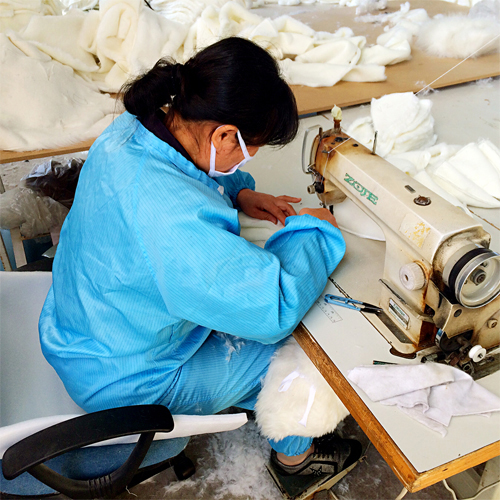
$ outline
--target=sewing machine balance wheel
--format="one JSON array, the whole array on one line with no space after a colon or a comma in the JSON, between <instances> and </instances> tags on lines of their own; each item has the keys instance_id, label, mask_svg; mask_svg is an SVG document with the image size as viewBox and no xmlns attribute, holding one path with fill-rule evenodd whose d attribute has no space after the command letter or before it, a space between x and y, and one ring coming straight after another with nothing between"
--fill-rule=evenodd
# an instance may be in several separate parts
<instances>
[{"instance_id":1,"label":"sewing machine balance wheel","mask_svg":"<svg viewBox=\"0 0 500 500\"><path fill-rule=\"evenodd\" d=\"M446 265L443 272L443 278L445 282L454 293L456 298L464 307L473 308L477 308L489 303L497 297L500 293L500 255L486 248L471 244L463 247L453 255Z\"/></svg>"}]
</instances>

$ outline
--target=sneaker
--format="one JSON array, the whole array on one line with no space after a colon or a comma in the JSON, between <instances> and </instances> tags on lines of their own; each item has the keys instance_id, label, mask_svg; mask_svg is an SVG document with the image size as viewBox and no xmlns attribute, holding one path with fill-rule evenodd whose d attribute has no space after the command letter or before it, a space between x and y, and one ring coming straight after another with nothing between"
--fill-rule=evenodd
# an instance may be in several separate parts
<instances>
[{"instance_id":1,"label":"sneaker","mask_svg":"<svg viewBox=\"0 0 500 500\"><path fill-rule=\"evenodd\" d=\"M314 452L307 457L302 463L294 466L289 466L282 463L278 460L275 450L271 451L271 464L277 472L283 475L311 475L320 476L324 474L335 475L347 468L354 463L361 457L362 451L361 443L356 440L339 438L338 436L331 434L313 440L315 448Z\"/></svg>"}]
</instances>

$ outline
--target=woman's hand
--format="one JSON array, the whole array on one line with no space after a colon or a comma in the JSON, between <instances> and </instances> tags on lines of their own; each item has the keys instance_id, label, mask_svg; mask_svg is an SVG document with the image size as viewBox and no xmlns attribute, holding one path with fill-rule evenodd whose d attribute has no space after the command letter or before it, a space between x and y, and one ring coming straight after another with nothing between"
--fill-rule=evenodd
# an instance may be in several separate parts
<instances>
[{"instance_id":1,"label":"woman's hand","mask_svg":"<svg viewBox=\"0 0 500 500\"><path fill-rule=\"evenodd\" d=\"M304 208L300 210L299 215L307 214L322 220L329 222L334 226L338 228L337 222L335 218L328 209L324 208L320 208L312 209L308 208Z\"/></svg>"},{"instance_id":2,"label":"woman's hand","mask_svg":"<svg viewBox=\"0 0 500 500\"><path fill-rule=\"evenodd\" d=\"M287 216L297 215L295 209L288 203L297 203L301 201L301 198L286 196L275 197L268 194L256 192L249 189L242 189L237 196L237 203L244 213L254 218L264 220L268 220L276 224L278 220L284 225Z\"/></svg>"}]
</instances>

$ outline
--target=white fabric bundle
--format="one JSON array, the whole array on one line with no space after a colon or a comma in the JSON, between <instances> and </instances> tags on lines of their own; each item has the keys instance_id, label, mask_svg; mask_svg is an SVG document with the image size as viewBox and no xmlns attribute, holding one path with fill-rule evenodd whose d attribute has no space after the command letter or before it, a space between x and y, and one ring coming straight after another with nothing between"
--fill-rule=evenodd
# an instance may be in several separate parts
<instances>
[{"instance_id":1,"label":"white fabric bundle","mask_svg":"<svg viewBox=\"0 0 500 500\"><path fill-rule=\"evenodd\" d=\"M20 33L21 36L32 43L39 49L54 59L73 68L78 71L85 72L90 72L97 71L98 67L93 56L85 47L80 44L80 39L87 16L84 12L77 10L73 10L65 16L33 16L27 25Z\"/></svg>"},{"instance_id":2,"label":"white fabric bundle","mask_svg":"<svg viewBox=\"0 0 500 500\"><path fill-rule=\"evenodd\" d=\"M290 338L276 353L271 362L255 407L256 415L256 421L264 435L275 440L279 440L291 435L318 437L332 431L349 413L338 397L294 339Z\"/></svg>"},{"instance_id":3,"label":"white fabric bundle","mask_svg":"<svg viewBox=\"0 0 500 500\"><path fill-rule=\"evenodd\" d=\"M59 0L63 7L63 13L73 10L78 9L84 10L88 10L92 9L97 6L99 0Z\"/></svg>"},{"instance_id":4,"label":"white fabric bundle","mask_svg":"<svg viewBox=\"0 0 500 500\"><path fill-rule=\"evenodd\" d=\"M348 378L362 389L372 401L391 406L396 406L406 414L444 436L453 416L460 416L481 414L486 415L494 411L500 411L500 398L490 392L475 382L470 375L453 367L436 363L427 363L416 365L389 365L363 366L355 368L349 372Z\"/></svg>"},{"instance_id":5,"label":"white fabric bundle","mask_svg":"<svg viewBox=\"0 0 500 500\"><path fill-rule=\"evenodd\" d=\"M0 32L4 32L9 29L16 31L24 27L29 21L32 16L36 14L43 15L59 15L62 11L62 6L59 0L0 0Z\"/></svg>"},{"instance_id":6,"label":"white fabric bundle","mask_svg":"<svg viewBox=\"0 0 500 500\"><path fill-rule=\"evenodd\" d=\"M379 99L372 100L371 116L357 119L348 129L347 133L369 148L373 147L375 130L378 131L376 153L451 203L469 212L466 205L485 208L500 208L500 150L488 140L483 140L463 146L451 146L443 143L433 146L436 139L433 129L433 119L431 115L431 101L423 99L419 99L411 93L387 95Z\"/></svg>"},{"instance_id":7,"label":"white fabric bundle","mask_svg":"<svg viewBox=\"0 0 500 500\"><path fill-rule=\"evenodd\" d=\"M498 165L500 161L500 152L489 140L483 140L476 144L472 143L465 146L454 155L442 162L429 167L428 171L433 180L442 188L462 202L471 206L485 208L500 208L500 201L496 198L500 198L500 169ZM486 151L491 160L482 151Z\"/></svg>"},{"instance_id":8,"label":"white fabric bundle","mask_svg":"<svg viewBox=\"0 0 500 500\"><path fill-rule=\"evenodd\" d=\"M383 232L377 224L356 205L351 200L347 199L345 201L335 206L335 217L341 231L345 231L360 237L380 241L385 241L385 237ZM284 227L279 221L276 225L269 221L252 218L242 212L238 213L241 229L240 236L252 243L263 248L268 239L277 231Z\"/></svg>"},{"instance_id":9,"label":"white fabric bundle","mask_svg":"<svg viewBox=\"0 0 500 500\"><path fill-rule=\"evenodd\" d=\"M0 101L0 148L18 151L64 146L80 140L90 139L100 134L113 120L116 104L109 96L99 93L94 85L77 76L69 66L63 65L41 52L34 45L16 38L13 32L10 37L0 34L0 93L2 97Z\"/></svg>"},{"instance_id":10,"label":"white fabric bundle","mask_svg":"<svg viewBox=\"0 0 500 500\"><path fill-rule=\"evenodd\" d=\"M285 77L290 84L305 85L314 87L335 85L339 80L372 82L385 80L385 65L399 62L410 58L411 49L406 41L393 38L383 45L371 47L362 64L359 64L366 41L365 37L353 35L352 30L345 28L339 30L335 33L316 32L306 25L289 16L281 16L273 20L260 17L248 11L240 4L229 2L219 9L208 5L190 28L184 43L181 60L185 61L197 51L224 37L237 35L251 40L268 50L279 59L283 59L281 67Z\"/></svg>"},{"instance_id":11,"label":"white fabric bundle","mask_svg":"<svg viewBox=\"0 0 500 500\"><path fill-rule=\"evenodd\" d=\"M137 75L152 67L160 57L175 57L187 34L186 26L167 19L149 9L144 7L141 0L100 0L100 10L87 13L74 9L64 16L33 16L21 35L24 39L32 42L41 50L60 62L71 67L87 78L96 81L102 91L116 92L132 76Z\"/></svg>"},{"instance_id":12,"label":"white fabric bundle","mask_svg":"<svg viewBox=\"0 0 500 500\"><path fill-rule=\"evenodd\" d=\"M372 99L371 106L371 118L361 118L355 121L349 128L347 132L368 147L372 147L375 133L377 130L377 154L384 157L390 154L395 154L431 146L436 140L433 130L434 120L431 115L432 102L424 99L421 100L410 92L404 93L389 94L378 99Z\"/></svg>"},{"instance_id":13,"label":"white fabric bundle","mask_svg":"<svg viewBox=\"0 0 500 500\"><path fill-rule=\"evenodd\" d=\"M322 63L300 63L286 58L281 64L281 68L287 80L290 84L310 86L311 87L327 87L335 85L347 75L352 68L348 65L337 65Z\"/></svg>"}]
</instances>

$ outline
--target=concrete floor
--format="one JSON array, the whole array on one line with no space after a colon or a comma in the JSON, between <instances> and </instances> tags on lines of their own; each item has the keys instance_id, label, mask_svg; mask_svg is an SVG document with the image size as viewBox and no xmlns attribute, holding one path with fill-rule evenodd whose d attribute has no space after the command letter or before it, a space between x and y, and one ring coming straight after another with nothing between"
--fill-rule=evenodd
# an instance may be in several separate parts
<instances>
[{"instance_id":1,"label":"concrete floor","mask_svg":"<svg viewBox=\"0 0 500 500\"><path fill-rule=\"evenodd\" d=\"M273 482L265 467L271 449L266 440L260 436L254 422L250 420L246 425L239 429L231 432L193 437L186 449L186 454L195 463L197 470L194 476L182 482L177 481L172 470L165 471L124 493L118 498L133 500L142 499L197 500L277 500L283 498ZM331 489L330 498L341 500L388 500L395 499L401 491L403 487L390 468L364 434L351 416L337 427L344 437L354 437L362 442L366 450L366 458L352 471ZM442 500L453 499L451 493L447 491L441 482L413 494L409 493L404 498L410 500Z\"/></svg>"}]
</instances>

